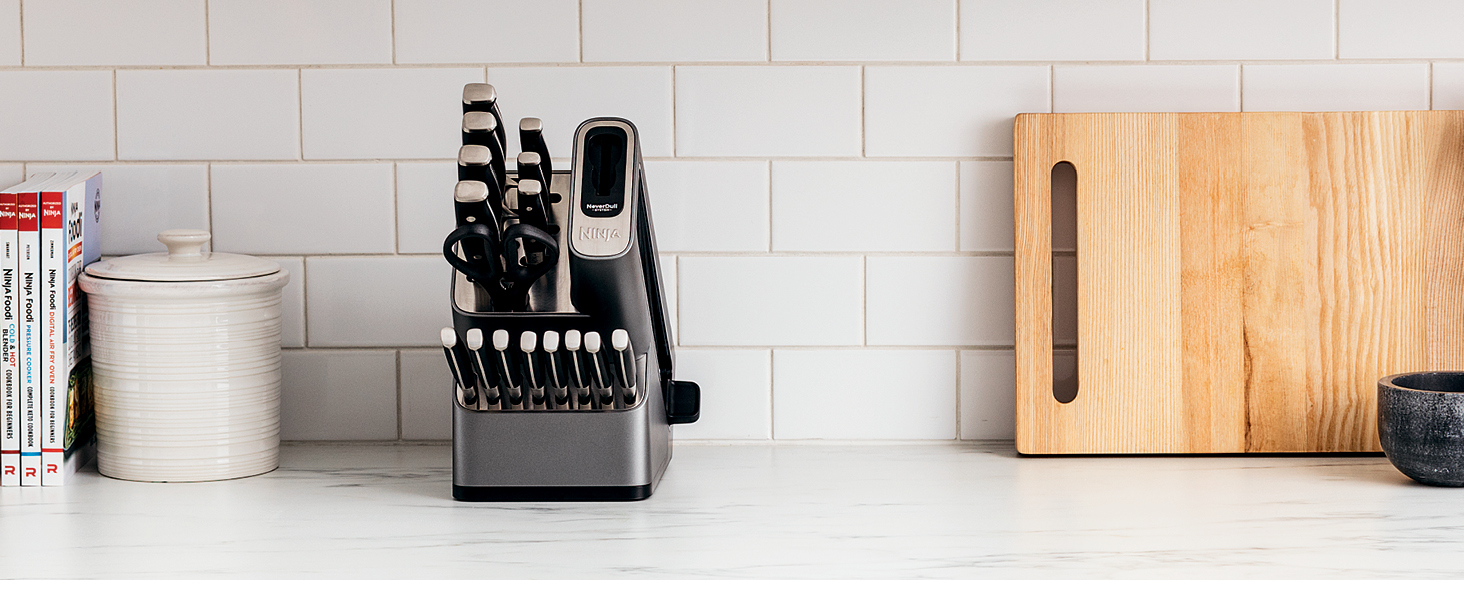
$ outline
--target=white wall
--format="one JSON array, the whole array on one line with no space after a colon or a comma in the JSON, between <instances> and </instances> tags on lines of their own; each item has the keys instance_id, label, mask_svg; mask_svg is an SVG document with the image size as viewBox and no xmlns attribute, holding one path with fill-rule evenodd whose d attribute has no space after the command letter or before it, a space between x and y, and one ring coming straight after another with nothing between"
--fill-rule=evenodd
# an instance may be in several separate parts
<instances>
[{"instance_id":1,"label":"white wall","mask_svg":"<svg viewBox=\"0 0 1464 600\"><path fill-rule=\"evenodd\" d=\"M913 439L1008 438L1012 435L1011 118L1017 112L1464 109L1464 2L1407 0L889 0L621 0L26 0L0 0L0 186L19 180L24 172L85 165L102 169L108 182L103 241L105 254L156 251L155 232L172 227L211 228L217 250L273 256L295 276L287 291L285 436L292 439L396 440L448 438L446 370L432 341L448 317L440 240L449 229L460 86L482 80L497 85L509 124L526 115L544 117L557 156L568 155L568 136L581 119L606 114L629 117L640 127L671 296L678 301L680 374L704 387L703 423L678 428L677 436L726 439L875 438Z\"/></svg>"}]
</instances>

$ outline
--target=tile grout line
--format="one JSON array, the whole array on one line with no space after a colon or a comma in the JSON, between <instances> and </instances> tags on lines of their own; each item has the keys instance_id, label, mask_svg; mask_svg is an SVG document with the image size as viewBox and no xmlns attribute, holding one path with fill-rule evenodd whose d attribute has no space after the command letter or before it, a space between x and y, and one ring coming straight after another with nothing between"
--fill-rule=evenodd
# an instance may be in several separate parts
<instances>
[{"instance_id":1,"label":"tile grout line","mask_svg":"<svg viewBox=\"0 0 1464 600\"><path fill-rule=\"evenodd\" d=\"M860 157L867 157L867 141L866 128L867 116L866 67L862 65L859 67L860 83Z\"/></svg>"},{"instance_id":2,"label":"tile grout line","mask_svg":"<svg viewBox=\"0 0 1464 600\"><path fill-rule=\"evenodd\" d=\"M302 343L304 344L303 348L310 348L310 330L308 326L309 319L308 268L308 260L309 256L301 255L301 267L300 280L302 301L301 314Z\"/></svg>"},{"instance_id":3,"label":"tile grout line","mask_svg":"<svg viewBox=\"0 0 1464 600\"><path fill-rule=\"evenodd\" d=\"M671 152L672 158L679 158L678 138L677 133L678 129L677 124L677 106L678 102L677 81L677 73L678 69L676 65L671 65L671 123L672 145Z\"/></svg>"},{"instance_id":4,"label":"tile grout line","mask_svg":"<svg viewBox=\"0 0 1464 600\"><path fill-rule=\"evenodd\" d=\"M583 33L584 29L583 8L583 0L577 0L577 33L576 40L577 44L578 60L579 63L584 63L584 42Z\"/></svg>"},{"instance_id":5,"label":"tile grout line","mask_svg":"<svg viewBox=\"0 0 1464 600\"><path fill-rule=\"evenodd\" d=\"M776 374L775 370L774 349L771 348L767 349L769 375L768 385L769 397L768 439L772 440L776 439L775 433L776 421L776 408L775 384Z\"/></svg>"},{"instance_id":6,"label":"tile grout line","mask_svg":"<svg viewBox=\"0 0 1464 600\"><path fill-rule=\"evenodd\" d=\"M767 250L768 254L774 252L774 229L775 225L774 221L773 200L773 162L769 160L765 162L768 181L767 188L767 199L765 203L767 214L768 229Z\"/></svg>"},{"instance_id":7,"label":"tile grout line","mask_svg":"<svg viewBox=\"0 0 1464 600\"><path fill-rule=\"evenodd\" d=\"M209 247L211 252L215 245L213 238L214 230L212 199L212 165L205 165L205 178L206 188L205 192L206 206L206 217L208 230L210 234L210 242Z\"/></svg>"},{"instance_id":8,"label":"tile grout line","mask_svg":"<svg viewBox=\"0 0 1464 600\"><path fill-rule=\"evenodd\" d=\"M772 15L771 6L772 0L766 0L765 5L765 15L766 21L765 26L766 42L766 62L772 63Z\"/></svg>"},{"instance_id":9,"label":"tile grout line","mask_svg":"<svg viewBox=\"0 0 1464 600\"><path fill-rule=\"evenodd\" d=\"M392 219L392 225L394 255L401 255L400 242L400 210L399 192L400 186L398 170L398 164L392 163L392 198L393 202Z\"/></svg>"},{"instance_id":10,"label":"tile grout line","mask_svg":"<svg viewBox=\"0 0 1464 600\"><path fill-rule=\"evenodd\" d=\"M392 64L398 64L397 53L396 28L396 17L395 4L396 0L390 0L389 11L390 9L390 27L391 49L391 56Z\"/></svg>"},{"instance_id":11,"label":"tile grout line","mask_svg":"<svg viewBox=\"0 0 1464 600\"><path fill-rule=\"evenodd\" d=\"M211 27L210 0L204 0L204 14L205 20L204 24L205 42L205 65L212 65L211 60Z\"/></svg>"},{"instance_id":12,"label":"tile grout line","mask_svg":"<svg viewBox=\"0 0 1464 600\"><path fill-rule=\"evenodd\" d=\"M403 440L403 420L404 416L403 403L403 377L402 358L403 350L397 349L394 354L396 369L396 425L397 441Z\"/></svg>"},{"instance_id":13,"label":"tile grout line","mask_svg":"<svg viewBox=\"0 0 1464 600\"><path fill-rule=\"evenodd\" d=\"M25 56L25 38L24 15L24 0L18 0L18 41L20 45L20 66L24 67L26 65Z\"/></svg>"},{"instance_id":14,"label":"tile grout line","mask_svg":"<svg viewBox=\"0 0 1464 600\"><path fill-rule=\"evenodd\" d=\"M204 64L148 65L120 64L57 65L0 65L0 72L73 71L106 71L116 69L147 71L247 71L270 70L413 70L468 68L538 68L547 69L585 67L607 68L626 67L663 67L676 66L792 68L799 67L1039 67L1051 65L1066 66L1204 66L1243 64L1287 66L1349 64L1375 65L1388 64L1419 64L1430 61L1464 64L1464 57L1430 57L1416 56L1403 58L1219 59L1129 60L996 60L980 61L930 60L798 61L636 61L583 63L569 62L501 62L369 63L284 63L216 65Z\"/></svg>"},{"instance_id":15,"label":"tile grout line","mask_svg":"<svg viewBox=\"0 0 1464 600\"><path fill-rule=\"evenodd\" d=\"M964 413L963 409L962 376L963 367L962 360L962 351L955 349L955 390L956 394L955 403L955 422L956 426L955 439L959 441L964 439L963 435L964 431L963 425Z\"/></svg>"},{"instance_id":16,"label":"tile grout line","mask_svg":"<svg viewBox=\"0 0 1464 600\"><path fill-rule=\"evenodd\" d=\"M305 162L304 149L303 116L303 69L297 69L297 110L298 162Z\"/></svg>"},{"instance_id":17,"label":"tile grout line","mask_svg":"<svg viewBox=\"0 0 1464 600\"><path fill-rule=\"evenodd\" d=\"M961 8L962 0L955 0L954 5L954 32L955 38L954 42L955 52L955 60L959 62L961 58Z\"/></svg>"},{"instance_id":18,"label":"tile grout line","mask_svg":"<svg viewBox=\"0 0 1464 600\"><path fill-rule=\"evenodd\" d=\"M1151 0L1145 0L1144 5L1143 25L1144 31L1144 62L1149 62L1151 55L1151 21L1150 17L1151 7Z\"/></svg>"},{"instance_id":19,"label":"tile grout line","mask_svg":"<svg viewBox=\"0 0 1464 600\"><path fill-rule=\"evenodd\" d=\"M1333 42L1334 48L1334 59L1340 59L1340 4L1341 0L1334 0L1333 5L1333 14L1334 36Z\"/></svg>"},{"instance_id":20,"label":"tile grout line","mask_svg":"<svg viewBox=\"0 0 1464 600\"><path fill-rule=\"evenodd\" d=\"M111 73L112 95L111 101L112 105L113 129L114 140L113 147L114 156L111 161L117 161L120 157L120 138L118 82L118 72L113 69Z\"/></svg>"}]
</instances>

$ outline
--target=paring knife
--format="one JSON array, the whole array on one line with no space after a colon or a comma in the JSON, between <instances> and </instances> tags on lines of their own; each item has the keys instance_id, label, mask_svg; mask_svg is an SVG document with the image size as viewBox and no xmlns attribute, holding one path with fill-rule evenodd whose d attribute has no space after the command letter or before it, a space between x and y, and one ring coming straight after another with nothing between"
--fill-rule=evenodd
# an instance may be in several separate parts
<instances>
[{"instance_id":1,"label":"paring knife","mask_svg":"<svg viewBox=\"0 0 1464 600\"><path fill-rule=\"evenodd\" d=\"M532 180L540 184L540 198L536 209L541 212L543 224L540 226L550 233L557 233L560 227L553 215L552 202L553 195L549 193L551 178L551 172L545 169L538 154L533 152L522 152L516 157L518 178L520 184L527 180ZM521 209L524 205L521 200L519 204Z\"/></svg>"},{"instance_id":2,"label":"paring knife","mask_svg":"<svg viewBox=\"0 0 1464 600\"><path fill-rule=\"evenodd\" d=\"M452 327L446 327L441 330L440 335L446 358L458 389L468 404L476 404L478 399L476 381L464 350L457 342L457 337L455 331Z\"/></svg>"},{"instance_id":3,"label":"paring knife","mask_svg":"<svg viewBox=\"0 0 1464 600\"><path fill-rule=\"evenodd\" d=\"M602 341L599 332L586 332L584 336L584 347L586 355L586 368L589 372L593 393L600 401L602 408L614 408L614 400L610 389L611 385L605 374L599 355L602 348Z\"/></svg>"},{"instance_id":4,"label":"paring knife","mask_svg":"<svg viewBox=\"0 0 1464 600\"><path fill-rule=\"evenodd\" d=\"M509 403L515 406L522 404L522 394L514 376L508 353L510 338L509 333L505 330L500 329L493 332L492 340L495 356L494 364L498 372L498 379L507 394Z\"/></svg>"},{"instance_id":5,"label":"paring knife","mask_svg":"<svg viewBox=\"0 0 1464 600\"><path fill-rule=\"evenodd\" d=\"M542 345L544 353L544 367L546 382L550 389L550 394L556 405L562 405L566 403L568 392L566 388L564 375L559 354L560 334L556 331L545 331L542 335Z\"/></svg>"},{"instance_id":6,"label":"paring knife","mask_svg":"<svg viewBox=\"0 0 1464 600\"><path fill-rule=\"evenodd\" d=\"M544 183L550 183L548 178L553 170L552 158L543 134L543 124L541 119L532 117L522 118L519 125L520 132L521 152L532 152L538 155L545 177Z\"/></svg>"},{"instance_id":7,"label":"paring knife","mask_svg":"<svg viewBox=\"0 0 1464 600\"><path fill-rule=\"evenodd\" d=\"M528 389L529 395L534 404L543 404L544 391L535 352L537 345L537 335L531 331L521 332L519 348L522 354L522 360L524 375L524 383Z\"/></svg>"},{"instance_id":8,"label":"paring knife","mask_svg":"<svg viewBox=\"0 0 1464 600\"><path fill-rule=\"evenodd\" d=\"M582 406L590 406L591 398L580 358L580 352L582 341L581 331L575 330L570 330L565 333L563 341L566 354L564 364L567 377L571 390L572 401Z\"/></svg>"},{"instance_id":9,"label":"paring knife","mask_svg":"<svg viewBox=\"0 0 1464 600\"><path fill-rule=\"evenodd\" d=\"M469 83L464 86L463 95L463 113L478 111L489 112L500 125L503 119L499 108L496 103L496 89L492 85L484 83ZM498 138L500 147L506 148L506 133L502 127L498 127L495 134Z\"/></svg>"},{"instance_id":10,"label":"paring knife","mask_svg":"<svg viewBox=\"0 0 1464 600\"><path fill-rule=\"evenodd\" d=\"M517 213L521 222L537 227L549 233L554 233L558 231L557 223L550 226L548 208L544 202L543 187L540 181L532 179L520 179L517 188Z\"/></svg>"},{"instance_id":11,"label":"paring knife","mask_svg":"<svg viewBox=\"0 0 1464 600\"><path fill-rule=\"evenodd\" d=\"M611 358L614 365L613 371L619 386L624 392L622 402L628 406L634 403L636 394L635 358L628 333L625 329L617 329L612 332L611 339L611 347L614 351Z\"/></svg>"},{"instance_id":12,"label":"paring knife","mask_svg":"<svg viewBox=\"0 0 1464 600\"><path fill-rule=\"evenodd\" d=\"M484 348L484 338L481 329L474 328L468 330L465 334L465 341L470 354L472 364L478 378L482 385L482 396L488 405L497 405L502 394L497 384L497 379L492 367L491 358L486 356Z\"/></svg>"}]
</instances>

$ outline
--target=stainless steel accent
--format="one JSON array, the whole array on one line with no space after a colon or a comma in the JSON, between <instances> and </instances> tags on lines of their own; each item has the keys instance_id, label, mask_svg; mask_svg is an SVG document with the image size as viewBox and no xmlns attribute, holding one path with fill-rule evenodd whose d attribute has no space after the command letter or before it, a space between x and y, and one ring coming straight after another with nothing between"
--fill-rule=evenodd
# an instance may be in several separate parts
<instances>
[{"instance_id":1,"label":"stainless steel accent","mask_svg":"<svg viewBox=\"0 0 1464 600\"><path fill-rule=\"evenodd\" d=\"M491 113L481 111L465 112L462 121L462 132L466 134L470 134L474 132L481 132L490 133L498 128L498 121Z\"/></svg>"},{"instance_id":2,"label":"stainless steel accent","mask_svg":"<svg viewBox=\"0 0 1464 600\"><path fill-rule=\"evenodd\" d=\"M460 202L482 202L487 200L488 194L488 189L486 184L480 181L470 180L465 181L460 181L455 185L454 194L455 201Z\"/></svg>"},{"instance_id":3,"label":"stainless steel accent","mask_svg":"<svg viewBox=\"0 0 1464 600\"><path fill-rule=\"evenodd\" d=\"M597 120L584 122L576 132L573 161L573 180L570 187L569 201L570 205L564 212L570 213L570 230L569 240L572 251L562 253L567 255L577 253L589 257L610 257L622 255L631 248L632 224L635 213L631 206L639 193L640 179L635 171L638 161L633 158L634 150L637 146L636 132L629 124L618 120ZM617 216L605 218L586 215L583 210L582 195L586 170L581 163L586 159L582 154L589 132L600 127L618 128L625 133L627 141L625 175L624 208Z\"/></svg>"},{"instance_id":4,"label":"stainless steel accent","mask_svg":"<svg viewBox=\"0 0 1464 600\"><path fill-rule=\"evenodd\" d=\"M520 131L529 131L542 132L543 128L543 123L540 118L532 117L525 117L520 120L519 127Z\"/></svg>"},{"instance_id":5,"label":"stainless steel accent","mask_svg":"<svg viewBox=\"0 0 1464 600\"><path fill-rule=\"evenodd\" d=\"M458 164L461 166L486 166L491 162L492 158L491 152L486 146L472 145L465 145L460 147L458 155Z\"/></svg>"},{"instance_id":6,"label":"stainless steel accent","mask_svg":"<svg viewBox=\"0 0 1464 600\"><path fill-rule=\"evenodd\" d=\"M483 83L469 83L464 86L462 100L463 104L492 103L496 103L496 89L491 84Z\"/></svg>"}]
</instances>

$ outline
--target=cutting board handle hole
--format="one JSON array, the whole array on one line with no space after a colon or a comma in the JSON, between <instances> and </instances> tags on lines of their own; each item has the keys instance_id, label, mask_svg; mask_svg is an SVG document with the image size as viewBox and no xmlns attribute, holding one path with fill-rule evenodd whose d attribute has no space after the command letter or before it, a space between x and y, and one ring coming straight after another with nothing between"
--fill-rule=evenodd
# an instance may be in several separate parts
<instances>
[{"instance_id":1,"label":"cutting board handle hole","mask_svg":"<svg viewBox=\"0 0 1464 600\"><path fill-rule=\"evenodd\" d=\"M1051 197L1051 268L1052 334L1053 396L1059 403L1069 403L1077 397L1079 386L1078 370L1077 325L1078 318L1077 289L1078 274L1076 253L1077 247L1077 174L1075 166L1071 162L1063 161L1052 166L1050 191Z\"/></svg>"}]
</instances>

